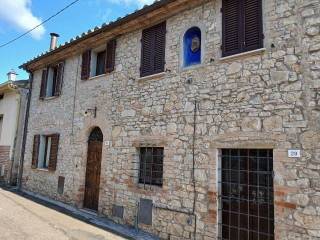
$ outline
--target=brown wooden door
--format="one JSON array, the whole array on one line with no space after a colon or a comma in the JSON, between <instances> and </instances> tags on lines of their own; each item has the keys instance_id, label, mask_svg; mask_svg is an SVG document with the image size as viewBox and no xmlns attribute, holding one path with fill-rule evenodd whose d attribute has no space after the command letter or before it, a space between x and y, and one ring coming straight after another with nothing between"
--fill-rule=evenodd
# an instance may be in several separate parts
<instances>
[{"instance_id":1,"label":"brown wooden door","mask_svg":"<svg viewBox=\"0 0 320 240\"><path fill-rule=\"evenodd\" d=\"M86 171L85 193L84 202L84 208L86 208L94 210L98 210L99 194L100 178L101 168L102 146L102 142L98 141L89 141L88 146L87 164Z\"/></svg>"}]
</instances>

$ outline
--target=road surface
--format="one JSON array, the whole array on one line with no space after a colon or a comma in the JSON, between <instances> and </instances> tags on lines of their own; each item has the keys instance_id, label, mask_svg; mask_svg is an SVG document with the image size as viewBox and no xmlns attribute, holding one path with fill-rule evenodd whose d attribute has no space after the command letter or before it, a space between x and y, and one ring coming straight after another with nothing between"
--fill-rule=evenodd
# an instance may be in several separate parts
<instances>
[{"instance_id":1,"label":"road surface","mask_svg":"<svg viewBox=\"0 0 320 240\"><path fill-rule=\"evenodd\" d=\"M125 238L120 237L111 233L98 228L46 207L24 198L11 192L6 191L0 188L0 240L124 240Z\"/></svg>"}]
</instances>

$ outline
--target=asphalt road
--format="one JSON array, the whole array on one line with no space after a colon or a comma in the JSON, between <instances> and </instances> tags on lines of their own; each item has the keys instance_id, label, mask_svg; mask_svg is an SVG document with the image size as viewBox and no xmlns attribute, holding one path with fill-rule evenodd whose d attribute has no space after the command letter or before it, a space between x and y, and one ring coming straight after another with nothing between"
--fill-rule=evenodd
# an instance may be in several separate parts
<instances>
[{"instance_id":1,"label":"asphalt road","mask_svg":"<svg viewBox=\"0 0 320 240\"><path fill-rule=\"evenodd\" d=\"M125 240L123 238L78 220L46 207L38 204L13 193L4 190L0 188L0 240Z\"/></svg>"}]
</instances>

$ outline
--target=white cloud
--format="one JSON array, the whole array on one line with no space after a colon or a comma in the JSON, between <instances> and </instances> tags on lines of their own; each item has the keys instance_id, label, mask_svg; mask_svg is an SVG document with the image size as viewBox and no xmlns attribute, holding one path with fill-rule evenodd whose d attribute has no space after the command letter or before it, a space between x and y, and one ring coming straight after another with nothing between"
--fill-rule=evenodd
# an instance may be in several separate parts
<instances>
[{"instance_id":1,"label":"white cloud","mask_svg":"<svg viewBox=\"0 0 320 240\"><path fill-rule=\"evenodd\" d=\"M130 5L134 5L132 4L136 5L140 6L140 7L144 5L153 3L155 1L153 0L108 0L113 3L123 4Z\"/></svg>"},{"instance_id":2,"label":"white cloud","mask_svg":"<svg viewBox=\"0 0 320 240\"><path fill-rule=\"evenodd\" d=\"M27 31L38 25L42 21L32 14L31 7L31 0L0 0L0 19L12 25L18 29L23 31ZM31 36L36 39L40 39L45 32L45 27L41 26L31 32Z\"/></svg>"}]
</instances>

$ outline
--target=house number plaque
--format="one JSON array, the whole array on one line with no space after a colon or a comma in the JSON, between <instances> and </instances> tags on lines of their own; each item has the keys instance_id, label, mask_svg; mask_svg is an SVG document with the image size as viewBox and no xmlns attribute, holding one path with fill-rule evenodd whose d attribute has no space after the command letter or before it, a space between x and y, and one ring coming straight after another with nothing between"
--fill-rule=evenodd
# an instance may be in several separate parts
<instances>
[{"instance_id":1,"label":"house number plaque","mask_svg":"<svg viewBox=\"0 0 320 240\"><path fill-rule=\"evenodd\" d=\"M291 158L300 158L301 156L301 151L299 150L288 150L288 157Z\"/></svg>"}]
</instances>

